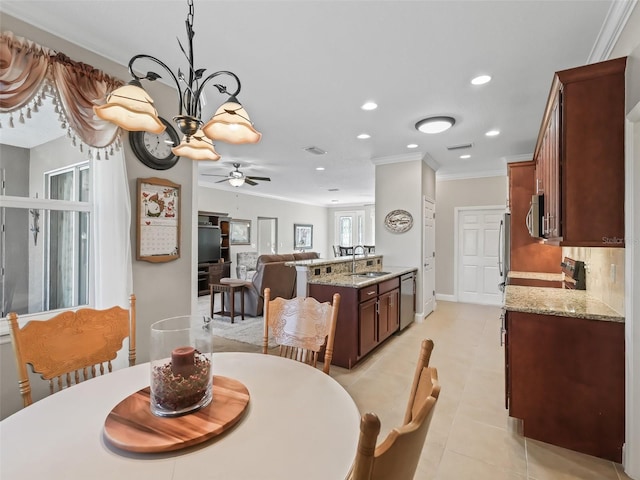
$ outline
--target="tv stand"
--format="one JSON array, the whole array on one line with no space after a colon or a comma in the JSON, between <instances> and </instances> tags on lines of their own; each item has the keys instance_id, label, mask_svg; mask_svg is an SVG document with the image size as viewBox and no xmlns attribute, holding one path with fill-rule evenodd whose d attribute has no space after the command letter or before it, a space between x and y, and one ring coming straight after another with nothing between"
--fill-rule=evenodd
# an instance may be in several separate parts
<instances>
[{"instance_id":1,"label":"tv stand","mask_svg":"<svg viewBox=\"0 0 640 480\"><path fill-rule=\"evenodd\" d=\"M198 289L198 296L208 295L210 293L209 284L220 283L221 278L230 278L230 272L231 262L219 262L217 263L203 263L198 265L197 275Z\"/></svg>"}]
</instances>

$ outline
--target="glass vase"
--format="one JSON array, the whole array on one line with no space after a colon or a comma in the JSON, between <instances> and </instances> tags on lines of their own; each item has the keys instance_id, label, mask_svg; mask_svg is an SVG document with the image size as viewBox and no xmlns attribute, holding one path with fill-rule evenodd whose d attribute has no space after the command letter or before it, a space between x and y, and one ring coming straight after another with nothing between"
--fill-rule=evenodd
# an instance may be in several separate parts
<instances>
[{"instance_id":1,"label":"glass vase","mask_svg":"<svg viewBox=\"0 0 640 480\"><path fill-rule=\"evenodd\" d=\"M151 412L157 416L168 417L184 415L207 406L212 400L212 371L211 366L213 347L213 337L210 317L201 315L174 317L158 321L151 325L150 366L150 404Z\"/></svg>"}]
</instances>

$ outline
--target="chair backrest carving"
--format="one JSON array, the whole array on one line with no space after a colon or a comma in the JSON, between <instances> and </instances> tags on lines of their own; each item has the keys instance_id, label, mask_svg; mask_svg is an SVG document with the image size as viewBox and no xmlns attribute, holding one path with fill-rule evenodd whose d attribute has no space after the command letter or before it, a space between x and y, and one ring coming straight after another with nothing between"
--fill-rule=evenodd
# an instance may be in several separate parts
<instances>
[{"instance_id":1,"label":"chair backrest carving","mask_svg":"<svg viewBox=\"0 0 640 480\"><path fill-rule=\"evenodd\" d=\"M327 302L322 303L311 297L297 297L290 299L277 298L271 299L271 292L270 288L265 288L264 293L265 306L264 311L264 324L263 353L267 353L270 335L279 346L279 355L306 363L315 366L324 347L323 372L329 373L333 350L338 311L340 302L340 295L335 293L331 304Z\"/></svg>"},{"instance_id":2,"label":"chair backrest carving","mask_svg":"<svg viewBox=\"0 0 640 480\"><path fill-rule=\"evenodd\" d=\"M402 426L393 429L382 443L376 446L377 438L380 431L380 419L373 413L367 413L361 417L360 436L353 468L349 480L381 480L393 478L395 480L413 480L440 392L437 370L428 364L433 345L432 340L423 340L421 350L407 407L407 413Z\"/></svg>"},{"instance_id":3,"label":"chair backrest carving","mask_svg":"<svg viewBox=\"0 0 640 480\"><path fill-rule=\"evenodd\" d=\"M85 308L74 311L65 311L47 320L31 320L21 328L18 323L18 315L13 312L8 315L13 346L18 372L20 392L25 406L32 404L31 387L26 365L30 364L34 373L39 373L43 379L49 381L50 394L79 382L105 373L105 366L108 372L112 371L111 361L115 359L125 339L129 338L128 358L129 366L135 365L136 357L136 338L135 295L130 295L130 309L124 309L117 306L103 310Z\"/></svg>"}]
</instances>

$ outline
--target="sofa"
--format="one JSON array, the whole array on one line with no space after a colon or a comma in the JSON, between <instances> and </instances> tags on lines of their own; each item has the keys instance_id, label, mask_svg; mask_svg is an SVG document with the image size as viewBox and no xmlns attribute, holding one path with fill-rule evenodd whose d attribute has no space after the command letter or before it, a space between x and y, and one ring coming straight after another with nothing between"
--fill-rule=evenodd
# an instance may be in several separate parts
<instances>
[{"instance_id":1,"label":"sofa","mask_svg":"<svg viewBox=\"0 0 640 480\"><path fill-rule=\"evenodd\" d=\"M296 267L286 265L287 262L315 259L320 258L317 252L297 252L290 254L259 255L256 262L255 273L252 278L247 280L247 284L244 290L244 309L245 315L254 316L259 316L263 314L264 300L263 296L265 288L270 287L272 298L278 297L289 299L295 297L296 287ZM236 313L240 314L240 292L236 292L236 297L234 302ZM231 302L225 301L228 306Z\"/></svg>"}]
</instances>

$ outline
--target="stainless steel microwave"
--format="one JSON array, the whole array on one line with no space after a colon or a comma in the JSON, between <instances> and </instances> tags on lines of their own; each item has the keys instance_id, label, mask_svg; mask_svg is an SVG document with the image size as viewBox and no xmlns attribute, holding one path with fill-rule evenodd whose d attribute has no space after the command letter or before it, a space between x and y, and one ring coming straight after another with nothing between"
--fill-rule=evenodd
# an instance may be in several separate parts
<instances>
[{"instance_id":1,"label":"stainless steel microwave","mask_svg":"<svg viewBox=\"0 0 640 480\"><path fill-rule=\"evenodd\" d=\"M544 236L543 226L544 204L544 199L543 195L533 194L529 210L526 217L526 225L530 235L536 238L543 238Z\"/></svg>"}]
</instances>

